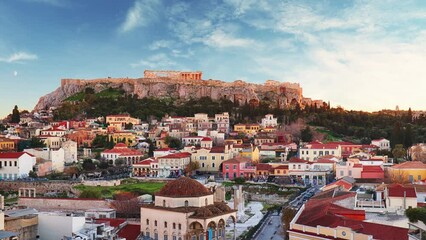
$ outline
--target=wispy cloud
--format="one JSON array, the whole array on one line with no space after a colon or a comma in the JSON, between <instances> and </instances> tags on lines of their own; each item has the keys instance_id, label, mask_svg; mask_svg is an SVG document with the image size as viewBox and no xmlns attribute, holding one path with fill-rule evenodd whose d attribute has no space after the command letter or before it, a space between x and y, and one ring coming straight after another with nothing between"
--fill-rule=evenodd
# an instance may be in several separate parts
<instances>
[{"instance_id":1,"label":"wispy cloud","mask_svg":"<svg viewBox=\"0 0 426 240\"><path fill-rule=\"evenodd\" d=\"M175 44L174 41L168 40L157 40L159 41L155 41L149 45L149 49L152 50L157 50L163 48L170 48Z\"/></svg>"},{"instance_id":2,"label":"wispy cloud","mask_svg":"<svg viewBox=\"0 0 426 240\"><path fill-rule=\"evenodd\" d=\"M257 44L254 40L250 39L234 37L233 35L225 33L223 30L217 29L203 41L206 45L213 47L223 48L232 47L253 47Z\"/></svg>"},{"instance_id":3,"label":"wispy cloud","mask_svg":"<svg viewBox=\"0 0 426 240\"><path fill-rule=\"evenodd\" d=\"M69 4L68 0L25 0L23 1L30 2L46 4L57 7L65 7L69 5Z\"/></svg>"},{"instance_id":4,"label":"wispy cloud","mask_svg":"<svg viewBox=\"0 0 426 240\"><path fill-rule=\"evenodd\" d=\"M34 54L23 52L18 52L6 57L0 57L0 62L15 63L20 63L31 60L35 60L38 59L38 56Z\"/></svg>"},{"instance_id":5,"label":"wispy cloud","mask_svg":"<svg viewBox=\"0 0 426 240\"><path fill-rule=\"evenodd\" d=\"M165 69L176 66L178 64L170 58L165 54L164 53L160 53L150 56L149 56L135 63L130 64L130 66L134 68L141 67L149 68L154 69Z\"/></svg>"},{"instance_id":6,"label":"wispy cloud","mask_svg":"<svg viewBox=\"0 0 426 240\"><path fill-rule=\"evenodd\" d=\"M123 33L131 31L139 27L147 26L150 21L157 18L157 11L159 6L161 5L160 0L136 0L133 6L128 10L125 21L121 25L118 30Z\"/></svg>"}]
</instances>

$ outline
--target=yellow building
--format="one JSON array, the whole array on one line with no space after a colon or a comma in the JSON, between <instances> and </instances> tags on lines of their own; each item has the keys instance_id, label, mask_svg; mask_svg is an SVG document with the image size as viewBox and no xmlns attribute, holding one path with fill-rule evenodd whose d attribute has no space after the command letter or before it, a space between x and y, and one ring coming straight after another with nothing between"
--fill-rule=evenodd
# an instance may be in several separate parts
<instances>
[{"instance_id":1,"label":"yellow building","mask_svg":"<svg viewBox=\"0 0 426 240\"><path fill-rule=\"evenodd\" d=\"M249 158L251 159L253 163L258 163L260 158L260 151L258 147L256 146L254 146L250 145L252 146L242 148L242 149L239 154L240 154L240 156Z\"/></svg>"},{"instance_id":2,"label":"yellow building","mask_svg":"<svg viewBox=\"0 0 426 240\"><path fill-rule=\"evenodd\" d=\"M0 151L10 151L15 149L15 145L14 141L7 139L0 139Z\"/></svg>"},{"instance_id":3,"label":"yellow building","mask_svg":"<svg viewBox=\"0 0 426 240\"><path fill-rule=\"evenodd\" d=\"M108 126L113 126L115 129L120 130L125 129L126 124L132 123L130 124L135 125L141 124L140 123L140 119L133 118L128 114L120 114L118 115L110 115L106 117L106 123L110 125Z\"/></svg>"},{"instance_id":4,"label":"yellow building","mask_svg":"<svg viewBox=\"0 0 426 240\"><path fill-rule=\"evenodd\" d=\"M419 161L408 161L403 163L399 164L393 166L388 169L389 176L391 177L392 182L399 183L420 181L426 179L426 164L423 163Z\"/></svg>"},{"instance_id":5,"label":"yellow building","mask_svg":"<svg viewBox=\"0 0 426 240\"><path fill-rule=\"evenodd\" d=\"M208 172L216 172L220 171L220 166L222 162L232 158L233 157L232 150L232 145L230 146L226 145L224 146L220 146L209 148L203 148L199 149L192 153L191 160L194 161L198 162L200 165L199 171Z\"/></svg>"},{"instance_id":6,"label":"yellow building","mask_svg":"<svg viewBox=\"0 0 426 240\"><path fill-rule=\"evenodd\" d=\"M109 139L113 141L115 144L121 142L125 143L128 146L134 146L136 143L136 137L133 133L129 132L115 132L109 134Z\"/></svg>"},{"instance_id":7,"label":"yellow building","mask_svg":"<svg viewBox=\"0 0 426 240\"><path fill-rule=\"evenodd\" d=\"M253 134L251 135L257 134L257 133L260 129L260 125L258 124L237 124L235 125L234 126L234 131L237 132L242 132L248 134Z\"/></svg>"}]
</instances>

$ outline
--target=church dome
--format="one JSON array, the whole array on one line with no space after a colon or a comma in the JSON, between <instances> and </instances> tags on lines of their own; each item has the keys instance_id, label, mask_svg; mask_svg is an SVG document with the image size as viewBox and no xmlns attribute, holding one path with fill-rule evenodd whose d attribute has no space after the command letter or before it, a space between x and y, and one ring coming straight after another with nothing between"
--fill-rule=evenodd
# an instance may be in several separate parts
<instances>
[{"instance_id":1,"label":"church dome","mask_svg":"<svg viewBox=\"0 0 426 240\"><path fill-rule=\"evenodd\" d=\"M177 198L184 197L199 197L203 196L212 195L213 193L211 192L205 187L202 184L195 180L188 177L181 177L173 181L168 182L160 191L155 194L156 196L171 197Z\"/></svg>"}]
</instances>

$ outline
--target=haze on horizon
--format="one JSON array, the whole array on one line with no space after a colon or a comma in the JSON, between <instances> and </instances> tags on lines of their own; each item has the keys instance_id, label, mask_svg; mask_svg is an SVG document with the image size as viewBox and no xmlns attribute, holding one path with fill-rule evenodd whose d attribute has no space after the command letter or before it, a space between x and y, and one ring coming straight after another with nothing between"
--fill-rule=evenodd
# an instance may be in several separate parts
<instances>
[{"instance_id":1,"label":"haze on horizon","mask_svg":"<svg viewBox=\"0 0 426 240\"><path fill-rule=\"evenodd\" d=\"M2 91L0 97L0 118L12 112L14 104L21 109L32 110L39 97L48 93L60 86L60 79L67 78L142 77L144 69L181 70L201 70L205 79L219 79L225 81L242 80L261 83L268 79L300 83L305 97L330 101L333 106L340 105L346 109L373 111L383 109L394 109L397 104L401 109L426 110L426 104L422 95L426 85L422 78L426 75L426 1L416 0L399 1L395 0L377 1L356 0L334 1L303 1L215 0L209 1L147 0L92 0L18 0L1 2L0 9L0 80Z\"/></svg>"}]
</instances>

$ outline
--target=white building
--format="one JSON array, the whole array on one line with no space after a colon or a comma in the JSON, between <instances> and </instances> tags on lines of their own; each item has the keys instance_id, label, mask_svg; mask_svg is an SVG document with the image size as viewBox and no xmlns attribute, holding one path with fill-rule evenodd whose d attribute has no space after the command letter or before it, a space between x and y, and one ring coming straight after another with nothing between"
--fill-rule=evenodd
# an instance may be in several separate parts
<instances>
[{"instance_id":1,"label":"white building","mask_svg":"<svg viewBox=\"0 0 426 240\"><path fill-rule=\"evenodd\" d=\"M72 237L76 233L77 233L83 229L85 225L85 216L77 216L71 213L59 212L39 212L38 215L38 234L40 237L40 239L47 240L55 240L64 239L64 237Z\"/></svg>"},{"instance_id":2,"label":"white building","mask_svg":"<svg viewBox=\"0 0 426 240\"><path fill-rule=\"evenodd\" d=\"M215 122L217 125L217 129L219 132L228 133L229 133L230 126L229 121L229 113L227 112L226 112L219 114L215 114Z\"/></svg>"},{"instance_id":3,"label":"white building","mask_svg":"<svg viewBox=\"0 0 426 240\"><path fill-rule=\"evenodd\" d=\"M70 163L77 162L77 143L73 141L69 140L68 141L62 142L62 147L64 150L64 157L65 163Z\"/></svg>"},{"instance_id":4,"label":"white building","mask_svg":"<svg viewBox=\"0 0 426 240\"><path fill-rule=\"evenodd\" d=\"M390 141L384 138L382 138L380 139L372 140L371 143L371 145L375 145L375 146L379 147L379 150L388 150L392 149L390 147Z\"/></svg>"},{"instance_id":5,"label":"white building","mask_svg":"<svg viewBox=\"0 0 426 240\"><path fill-rule=\"evenodd\" d=\"M36 157L32 155L25 152L9 152L5 153L0 153L0 179L4 179L15 180L15 179L28 177L30 171L32 171L33 167L36 163Z\"/></svg>"},{"instance_id":6,"label":"white building","mask_svg":"<svg viewBox=\"0 0 426 240\"><path fill-rule=\"evenodd\" d=\"M159 176L162 177L167 177L171 175L176 176L180 176L185 168L190 162L191 157L191 153L186 152L182 152L180 153L176 153L164 156L158 158Z\"/></svg>"},{"instance_id":7,"label":"white building","mask_svg":"<svg viewBox=\"0 0 426 240\"><path fill-rule=\"evenodd\" d=\"M271 127L276 127L278 125L277 118L275 118L274 119L273 114L267 114L263 119L262 117L261 124L262 128Z\"/></svg>"},{"instance_id":8,"label":"white building","mask_svg":"<svg viewBox=\"0 0 426 240\"><path fill-rule=\"evenodd\" d=\"M313 161L323 156L331 155L338 158L341 158L342 154L341 147L339 144L330 144L314 143L312 144L308 144L303 147L302 146L299 150L299 157L304 160Z\"/></svg>"},{"instance_id":9,"label":"white building","mask_svg":"<svg viewBox=\"0 0 426 240\"><path fill-rule=\"evenodd\" d=\"M182 139L182 143L184 146L191 145L196 145L201 146L201 140L205 137L199 136L189 136L187 137L183 137Z\"/></svg>"},{"instance_id":10,"label":"white building","mask_svg":"<svg viewBox=\"0 0 426 240\"><path fill-rule=\"evenodd\" d=\"M37 158L41 158L47 160L52 161L52 170L58 172L63 172L64 170L65 156L65 152L63 148L55 149L44 148L42 149L25 149L24 151L35 156Z\"/></svg>"}]
</instances>

